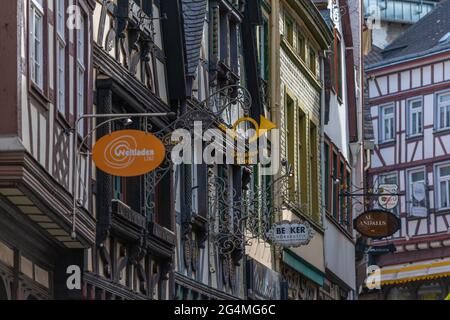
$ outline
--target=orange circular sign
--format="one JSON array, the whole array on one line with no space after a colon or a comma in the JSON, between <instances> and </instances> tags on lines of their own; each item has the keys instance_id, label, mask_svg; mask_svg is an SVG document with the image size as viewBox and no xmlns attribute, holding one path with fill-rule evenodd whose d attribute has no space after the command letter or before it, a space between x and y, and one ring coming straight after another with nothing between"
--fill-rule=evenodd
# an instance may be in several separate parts
<instances>
[{"instance_id":1,"label":"orange circular sign","mask_svg":"<svg viewBox=\"0 0 450 320\"><path fill-rule=\"evenodd\" d=\"M149 133L143 131L131 130L115 131L111 134L103 137L95 144L93 151L93 159L97 167L104 172L115 176L128 177L139 176L152 171L159 167L164 160L165 156L165 147L161 140Z\"/></svg>"}]
</instances>

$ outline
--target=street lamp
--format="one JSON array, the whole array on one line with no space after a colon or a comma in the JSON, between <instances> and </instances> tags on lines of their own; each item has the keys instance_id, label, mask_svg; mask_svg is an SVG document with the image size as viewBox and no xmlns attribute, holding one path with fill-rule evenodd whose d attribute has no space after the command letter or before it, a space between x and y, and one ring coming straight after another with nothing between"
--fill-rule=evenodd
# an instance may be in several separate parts
<instances>
[{"instance_id":1,"label":"street lamp","mask_svg":"<svg viewBox=\"0 0 450 320\"><path fill-rule=\"evenodd\" d=\"M145 118L168 117L176 117L176 113L172 112L166 113L133 113L111 114L97 114L83 115L77 118L73 132L74 155L73 156L74 170L72 182L73 193L72 228L71 238L75 240L77 236L76 233L76 222L77 208L82 206L78 193L78 187L77 182L79 179L79 156L82 154L81 149L88 139L101 127L112 122L122 120L125 126L130 126L133 122L132 118ZM106 118L111 118L104 121L94 127L82 140L80 146L78 146L78 126L81 121L86 120L99 119L103 119ZM85 155L89 156L92 153L87 152Z\"/></svg>"}]
</instances>

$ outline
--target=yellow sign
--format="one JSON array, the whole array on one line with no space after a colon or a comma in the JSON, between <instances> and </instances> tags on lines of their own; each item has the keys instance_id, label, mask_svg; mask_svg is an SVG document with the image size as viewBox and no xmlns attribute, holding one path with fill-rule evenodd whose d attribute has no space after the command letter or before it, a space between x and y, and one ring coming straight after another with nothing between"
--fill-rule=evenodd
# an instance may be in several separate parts
<instances>
[{"instance_id":1,"label":"yellow sign","mask_svg":"<svg viewBox=\"0 0 450 320\"><path fill-rule=\"evenodd\" d=\"M164 160L165 156L165 147L161 140L149 133L143 131L131 130L124 130L115 132L100 139L95 145L93 151L93 159L97 167L101 170L111 175L125 177L139 176L152 171L159 167Z\"/></svg>"},{"instance_id":2,"label":"yellow sign","mask_svg":"<svg viewBox=\"0 0 450 320\"><path fill-rule=\"evenodd\" d=\"M257 121L252 118L248 117L241 118L234 123L233 126L233 138L237 139L237 132L238 126L242 124L247 122L253 125L255 131L255 135L254 136L249 138L249 142L252 142L256 140L269 131L276 128L276 126L274 123L267 119L263 116L261 116L260 118L260 122L258 125ZM220 126L223 131L227 130L226 126L222 125Z\"/></svg>"},{"instance_id":3,"label":"yellow sign","mask_svg":"<svg viewBox=\"0 0 450 320\"><path fill-rule=\"evenodd\" d=\"M446 298L443 300L450 300L450 294L448 294Z\"/></svg>"}]
</instances>

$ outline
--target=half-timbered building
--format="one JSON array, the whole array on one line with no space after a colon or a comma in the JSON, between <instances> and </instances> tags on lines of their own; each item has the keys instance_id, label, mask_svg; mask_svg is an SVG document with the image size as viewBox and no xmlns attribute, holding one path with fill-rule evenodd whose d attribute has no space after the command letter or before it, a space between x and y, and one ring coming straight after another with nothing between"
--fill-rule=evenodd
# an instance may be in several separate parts
<instances>
[{"instance_id":1,"label":"half-timbered building","mask_svg":"<svg viewBox=\"0 0 450 320\"><path fill-rule=\"evenodd\" d=\"M391 210L401 219L401 229L390 238L372 242L376 246L394 243L396 249L395 253L373 256L371 262L381 267L381 290L378 297L389 299L442 299L448 294L450 265L450 210L450 132L450 1L444 1L432 12L411 27L383 51L375 50L370 58L371 64L366 67L369 90L368 102L372 117L376 146L371 158L371 167L369 171L369 189L382 185L398 186L398 190L391 191L399 200L398 205ZM379 206L378 201L374 201L374 206Z\"/></svg>"},{"instance_id":2,"label":"half-timbered building","mask_svg":"<svg viewBox=\"0 0 450 320\"><path fill-rule=\"evenodd\" d=\"M86 88L93 87L91 38L93 27L92 14L95 3L87 0L71 1L22 0L4 2L1 12L2 27L0 32L2 57L0 65L4 73L0 84L2 101L0 131L0 299L47 299L70 298L72 294L65 285L67 266L84 267L84 249L92 246L95 242L95 219L92 213L94 205L91 196L91 167L85 156L80 157L78 179L74 180L73 139L75 120L79 114L90 112L94 96ZM78 189L86 192L79 192L76 214L77 220L73 219L73 192ZM71 23L65 23L71 17Z\"/></svg>"},{"instance_id":3,"label":"half-timbered building","mask_svg":"<svg viewBox=\"0 0 450 320\"><path fill-rule=\"evenodd\" d=\"M256 25L260 24L259 15L260 9L257 2L224 0L216 1L199 0L193 1L183 0L178 10L180 14L179 20L169 20L165 22L174 37L168 45L173 59L169 72L169 88L171 104L179 106L181 116L202 122L203 130L222 127L231 128L235 122L244 117L251 117L258 120L262 112L262 85L257 68ZM243 299L247 296L245 276L246 268L245 248L246 244L244 199L251 197L247 190L253 169L245 165L198 163L199 156L193 155L192 164L177 165L174 170L175 182L175 206L177 245L174 270L175 286L175 299ZM177 1L168 1L162 6L172 13L177 10ZM193 131L191 122L186 129ZM207 146L202 144L200 151Z\"/></svg>"},{"instance_id":4,"label":"half-timbered building","mask_svg":"<svg viewBox=\"0 0 450 320\"><path fill-rule=\"evenodd\" d=\"M142 176L125 178L112 176L99 170L95 171L92 184L95 203L93 210L97 223L95 245L87 252L86 271L84 275L83 299L168 299L172 297L173 280L172 276L173 256L175 244L174 213L174 194L171 165L166 162L155 171ZM96 114L162 113L167 114L172 110L169 104L169 97L167 76L166 39L172 33L163 27L164 19L177 19L170 14L163 13L162 1L141 1L120 0L116 1L96 1L93 13L93 43L92 47L94 72L94 81L91 85L95 96L94 107ZM112 120L99 128L94 134L94 139L99 138L110 132L127 128L151 132L162 138L167 134L169 125L174 120L167 117L142 118L130 116L129 119L99 119L97 123Z\"/></svg>"}]
</instances>

